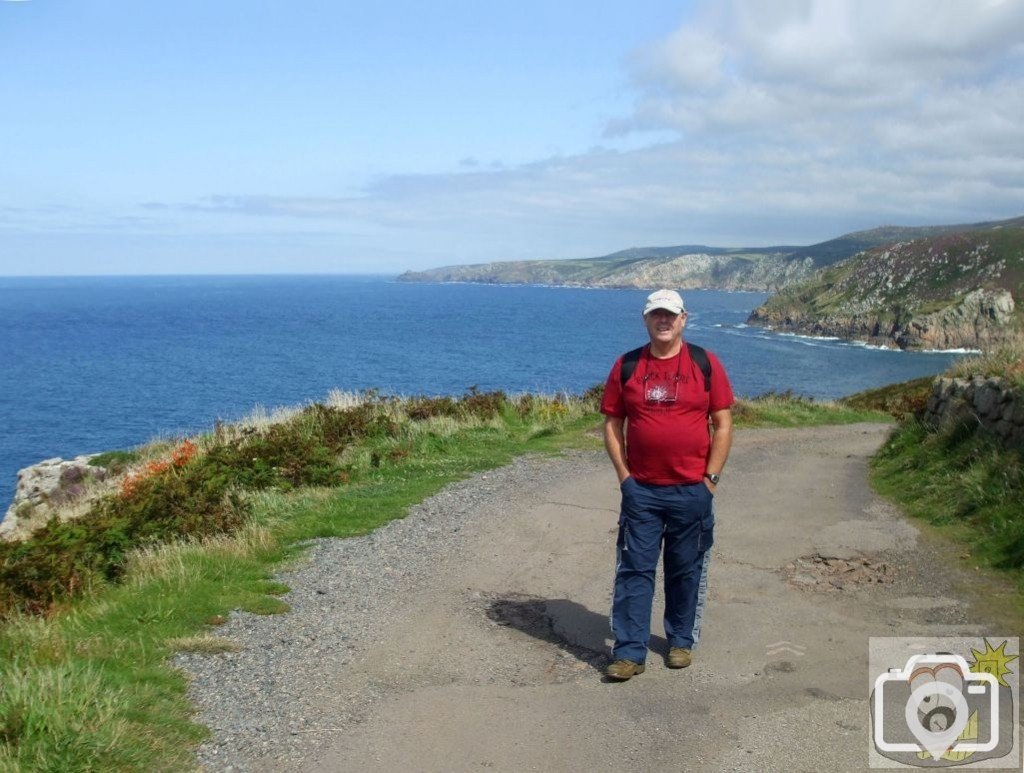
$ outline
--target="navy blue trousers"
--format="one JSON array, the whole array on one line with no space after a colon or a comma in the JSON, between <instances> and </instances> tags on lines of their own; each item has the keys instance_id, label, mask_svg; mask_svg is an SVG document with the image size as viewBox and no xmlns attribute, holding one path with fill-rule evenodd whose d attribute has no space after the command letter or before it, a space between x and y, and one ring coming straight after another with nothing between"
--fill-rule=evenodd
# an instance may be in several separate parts
<instances>
[{"instance_id":1,"label":"navy blue trousers","mask_svg":"<svg viewBox=\"0 0 1024 773\"><path fill-rule=\"evenodd\" d=\"M714 524L713 495L704 483L665 486L642 484L630 477L622 483L622 499L617 546L617 561L611 621L613 640L612 658L644 663L647 655L657 565L660 554L664 551L665 629L670 646L692 648L698 640Z\"/></svg>"}]
</instances>

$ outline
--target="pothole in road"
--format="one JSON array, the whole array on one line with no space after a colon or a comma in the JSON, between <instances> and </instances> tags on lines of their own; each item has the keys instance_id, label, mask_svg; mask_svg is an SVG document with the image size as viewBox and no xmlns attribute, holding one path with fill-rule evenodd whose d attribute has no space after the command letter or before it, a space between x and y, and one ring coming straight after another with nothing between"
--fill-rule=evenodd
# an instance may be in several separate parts
<instances>
[{"instance_id":1,"label":"pothole in road","mask_svg":"<svg viewBox=\"0 0 1024 773\"><path fill-rule=\"evenodd\" d=\"M861 555L845 558L814 553L799 558L783 567L781 572L791 585L802 589L829 592L838 592L855 590L860 588L892 583L895 579L895 569L889 564Z\"/></svg>"}]
</instances>

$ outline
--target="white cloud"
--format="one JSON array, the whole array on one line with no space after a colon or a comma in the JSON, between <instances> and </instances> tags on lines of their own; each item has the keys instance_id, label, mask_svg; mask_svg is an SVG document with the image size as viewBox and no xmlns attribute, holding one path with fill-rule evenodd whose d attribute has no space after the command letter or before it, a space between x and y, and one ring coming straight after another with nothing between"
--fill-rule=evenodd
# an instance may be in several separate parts
<instances>
[{"instance_id":1,"label":"white cloud","mask_svg":"<svg viewBox=\"0 0 1024 773\"><path fill-rule=\"evenodd\" d=\"M667 88L673 91L681 89L708 90L720 84L724 76L722 70L727 54L725 46L715 37L684 27L671 34L668 39L646 51L638 52L634 59L634 69L646 80L648 85Z\"/></svg>"},{"instance_id":2,"label":"white cloud","mask_svg":"<svg viewBox=\"0 0 1024 773\"><path fill-rule=\"evenodd\" d=\"M950 0L798 0L778 2L737 0L700 7L692 20L632 58L632 76L637 95L633 116L609 123L610 135L646 130L673 130L690 151L708 150L733 155L732 180L738 178L742 163L747 186L772 193L769 207L806 207L827 214L829 206L848 206L850 213L881 210L935 218L963 207L972 212L1006 212L1024 204L1021 152L1024 142L1024 4L1016 0L977 2Z\"/></svg>"},{"instance_id":3,"label":"white cloud","mask_svg":"<svg viewBox=\"0 0 1024 773\"><path fill-rule=\"evenodd\" d=\"M481 247L479 255L496 260L510 252L514 241L518 257L538 255L563 246L581 233L600 234L608 250L636 244L702 241L736 244L778 239L779 229L793 238L827 238L839 234L829 230L850 222L866 226L887 222L942 221L947 218L981 219L1024 211L1024 162L980 155L969 160L922 155L909 158L900 167L850 162L848 148L825 143L806 147L796 143L772 144L758 140L727 149L694 146L680 141L628 152L603 151L571 157L558 157L504 171L385 177L367 188L362 197L216 196L192 209L281 218L328 219L340 224L371 223L385 229L412 232L479 232L506 235L501 245ZM779 220L774 233L761 235L744 225L746 221ZM563 231L561 243L532 240L531 232ZM567 254L580 254L585 248L561 247ZM838 225L811 226L817 220Z\"/></svg>"},{"instance_id":4,"label":"white cloud","mask_svg":"<svg viewBox=\"0 0 1024 773\"><path fill-rule=\"evenodd\" d=\"M610 136L655 131L675 139L632 150L598 149L513 167L490 166L468 155L454 174L384 176L366 185L359 196L315 197L222 194L184 208L196 212L264 218L302 228L366 230L396 246L409 245L411 265L424 246L451 251L449 262L595 254L633 245L696 242L730 245L807 242L874 225L964 222L1014 216L1024 212L1024 45L1024 2L921 0L797 0L774 2L732 0L700 7L692 20L628 59L636 100L634 111L609 124Z\"/></svg>"},{"instance_id":5,"label":"white cloud","mask_svg":"<svg viewBox=\"0 0 1024 773\"><path fill-rule=\"evenodd\" d=\"M896 3L873 0L815 0L767 3L754 0L735 0L710 9L635 57L634 82L640 94L632 121L615 125L617 129L673 128L691 134L775 122L779 131L795 123L800 129L833 130L855 116L867 126L887 120L887 114L916 114L949 90L969 88L984 91L979 118L998 106L996 96L1020 104L1020 80L1024 50L1024 4L1018 1L969 3L946 0L902 0ZM1016 94L999 94L1016 85Z\"/></svg>"}]
</instances>

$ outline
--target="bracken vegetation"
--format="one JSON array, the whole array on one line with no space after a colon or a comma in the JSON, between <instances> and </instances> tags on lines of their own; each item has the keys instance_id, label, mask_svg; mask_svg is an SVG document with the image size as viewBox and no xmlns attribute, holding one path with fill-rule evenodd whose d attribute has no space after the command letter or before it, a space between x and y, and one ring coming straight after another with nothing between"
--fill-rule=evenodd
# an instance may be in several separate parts
<instances>
[{"instance_id":1,"label":"bracken vegetation","mask_svg":"<svg viewBox=\"0 0 1024 773\"><path fill-rule=\"evenodd\" d=\"M355 472L345 453L355 444L395 440L410 434L409 425L439 418L466 423L490 421L506 409L522 420L535 413L541 422L559 421L569 413L566 399L507 398L502 392L482 393L474 389L461 398L417 397L406 400L373 396L366 402L345 409L315 403L284 420L261 429L219 427L211 437L183 441L162 458L151 459L122 478L119 490L100 498L84 516L66 521L55 518L24 542L0 543L0 618L15 612L46 613L99 582L119 579L130 550L181 538L200 538L237 531L250 511L243 492L270 489L286 492L296 488L345 485ZM408 453L395 445L386 454L370 453L372 467L399 460ZM133 455L119 453L104 455L106 463L123 465Z\"/></svg>"},{"instance_id":2,"label":"bracken vegetation","mask_svg":"<svg viewBox=\"0 0 1024 773\"><path fill-rule=\"evenodd\" d=\"M932 390L934 377L927 376L908 381L860 392L842 399L842 404L854 409L880 411L900 420L911 418L922 413Z\"/></svg>"}]
</instances>

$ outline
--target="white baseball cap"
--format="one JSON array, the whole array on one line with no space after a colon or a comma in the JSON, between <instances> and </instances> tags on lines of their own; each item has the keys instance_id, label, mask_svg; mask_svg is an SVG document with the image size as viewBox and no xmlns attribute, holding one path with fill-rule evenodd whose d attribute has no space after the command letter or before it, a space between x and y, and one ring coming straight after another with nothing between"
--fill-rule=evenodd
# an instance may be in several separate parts
<instances>
[{"instance_id":1,"label":"white baseball cap","mask_svg":"<svg viewBox=\"0 0 1024 773\"><path fill-rule=\"evenodd\" d=\"M680 314L685 312L685 308L682 297L675 291L666 289L662 289L654 292L648 296L645 307L643 312L644 316L656 309L663 309L671 312L674 314Z\"/></svg>"}]
</instances>

